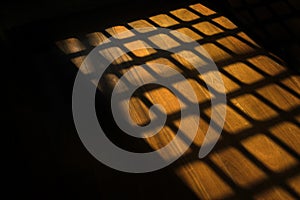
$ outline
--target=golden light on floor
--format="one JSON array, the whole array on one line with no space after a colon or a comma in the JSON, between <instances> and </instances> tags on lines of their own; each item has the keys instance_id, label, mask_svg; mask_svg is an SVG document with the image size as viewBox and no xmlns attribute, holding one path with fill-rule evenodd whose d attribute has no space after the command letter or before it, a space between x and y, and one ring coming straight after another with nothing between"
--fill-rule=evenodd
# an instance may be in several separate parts
<instances>
[{"instance_id":1,"label":"golden light on floor","mask_svg":"<svg viewBox=\"0 0 300 200\"><path fill-rule=\"evenodd\" d=\"M300 185L299 170L294 172L300 166L299 162L300 154L299 150L300 144L299 114L300 104L300 76L293 74L283 65L281 60L259 46L226 17L222 16L201 4L196 4L151 17L147 19L142 19L109 28L104 31L87 34L85 43L74 37L56 42L58 46L78 68L86 55L86 50L98 45L107 38L118 33L135 28L159 26L174 29L189 36L200 43L207 51L219 67L225 84L228 101L226 121L221 139L213 152L205 160L198 160L197 153L205 135L210 117L210 95L203 81L203 75L195 74L192 65L180 57L180 53L186 53L193 57L195 62L204 62L197 54L197 46L193 52L179 52L175 55L164 54L150 47L153 43L156 47L166 46L170 49L177 48L180 42L189 42L179 37L175 34L165 35L151 35L148 41L134 40L135 33L116 38L123 39L134 38L118 50L125 52L124 48L130 50L135 46L145 46L143 50L133 51L129 54L125 54L113 63L115 69L120 69L115 73L122 74L129 68L135 65L135 59L141 60L150 66L152 61L165 64L190 77L188 80L196 91L199 107L203 111L200 122L200 128L193 144L184 156L173 165L174 171L191 190L201 199L240 198L243 193L256 191L255 198L272 197L276 199L291 199L297 195L300 196ZM149 123L148 104L160 103L164 105L171 120L166 125L160 133L146 140L153 149L158 149L170 142L174 136L174 128L178 127L180 118L179 105L174 95L164 88L158 87L148 91L146 87L140 94L144 99L133 97L130 105L132 109L131 115L138 124L145 124ZM107 81L106 89L111 91L118 78L112 71L103 78ZM109 54L112 52L108 49L104 53ZM217 91L217 86L211 85ZM161 37L165 42L161 44ZM293 171L284 176L289 171ZM269 188L268 183L272 183Z\"/></svg>"}]
</instances>

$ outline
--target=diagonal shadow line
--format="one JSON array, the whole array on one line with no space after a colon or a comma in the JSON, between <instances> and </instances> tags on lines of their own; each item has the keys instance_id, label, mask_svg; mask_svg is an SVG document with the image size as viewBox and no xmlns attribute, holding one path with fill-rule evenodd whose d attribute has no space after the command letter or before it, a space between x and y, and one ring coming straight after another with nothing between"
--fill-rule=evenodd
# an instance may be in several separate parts
<instances>
[{"instance_id":1,"label":"diagonal shadow line","mask_svg":"<svg viewBox=\"0 0 300 200\"><path fill-rule=\"evenodd\" d=\"M274 124L278 124L282 122L283 121L287 121L288 118L291 118L288 120L294 121L293 117L290 116L300 112L300 105L298 108L290 111L286 113L282 116L277 116L271 119L265 120L267 121L253 123L251 123L256 125L254 126L249 128L241 131L233 135L224 130L223 131L223 136L219 142L220 144L222 140L222 146L220 145L216 145L214 151L217 152L221 151L231 146L235 146L235 145L240 143L241 141L253 136L253 133L261 132L265 130L268 131L269 128L274 126ZM292 152L294 157L295 158L299 160L299 154L292 149L290 147L288 151ZM193 158L195 154L188 154L183 157L188 157ZM285 143L284 145L282 148L285 148ZM196 150L198 151L199 146ZM285 118L284 120L282 119Z\"/></svg>"},{"instance_id":2,"label":"diagonal shadow line","mask_svg":"<svg viewBox=\"0 0 300 200\"><path fill-rule=\"evenodd\" d=\"M273 184L277 182L276 181L275 178L277 174L278 173L274 172L268 168L258 159L249 152L245 147L240 144L238 144L237 149L241 151L241 153L242 153L253 162L257 166L267 174L270 180L272 180ZM299 169L300 165L298 164L292 167L291 168L294 173L299 173ZM296 172L293 171L294 168L298 169L296 170L295 170ZM286 185L285 183L281 183L281 184Z\"/></svg>"},{"instance_id":3,"label":"diagonal shadow line","mask_svg":"<svg viewBox=\"0 0 300 200\"><path fill-rule=\"evenodd\" d=\"M295 93L295 92L294 91L294 93Z\"/></svg>"},{"instance_id":4,"label":"diagonal shadow line","mask_svg":"<svg viewBox=\"0 0 300 200\"><path fill-rule=\"evenodd\" d=\"M245 157L250 160L254 164L264 171L268 176L266 179L257 182L253 184L248 188L243 188L239 186L218 166L208 157L202 159L201 161L205 163L210 167L211 167L216 174L232 188L236 192L231 196L224 198L227 199L238 198L236 199L244 198L245 194L250 195L256 194L269 188L276 185L281 185L289 190L294 197L298 197L298 194L286 184L281 182L283 179L287 179L296 175L300 174L299 169L300 165L298 164L289 168L282 172L274 172L269 169L259 160L255 157L242 146L239 143L238 146L233 146L243 154L247 156ZM198 156L197 151L193 151L189 157L185 157L181 158L189 163L194 162L198 160ZM183 164L181 161L177 161L173 163L175 168L179 167Z\"/></svg>"},{"instance_id":5,"label":"diagonal shadow line","mask_svg":"<svg viewBox=\"0 0 300 200\"><path fill-rule=\"evenodd\" d=\"M295 176L299 175L300 173L298 168L300 167L299 165L298 165L291 168L284 171L285 172L281 172L274 174L271 175L273 176L267 176L269 177L265 180L258 182L251 187L252 188L247 189L247 194L251 195L252 196L259 193L264 191L272 187L277 185L282 187L290 193L294 198L299 199L299 195L296 191L286 184L281 182L283 181L281 180L286 180ZM236 196L237 199L240 199L244 197L244 195L239 195L241 196ZM223 198L227 200L233 199L230 197L226 197L228 198Z\"/></svg>"},{"instance_id":6,"label":"diagonal shadow line","mask_svg":"<svg viewBox=\"0 0 300 200\"><path fill-rule=\"evenodd\" d=\"M254 91L267 85L272 84L275 82L273 81L278 81L286 78L290 76L290 73L288 72L284 72L275 76L270 76L269 78L261 80L252 84L243 84L243 87L234 91L227 93L227 99L232 99L246 93L250 93ZM205 109L209 108L210 104L210 100L209 100L199 103L200 108ZM163 86L156 85L158 86L147 88L147 90L148 92L155 89L161 88ZM171 114L178 117L178 113L175 112ZM246 119L252 121L252 119L250 116Z\"/></svg>"},{"instance_id":7,"label":"diagonal shadow line","mask_svg":"<svg viewBox=\"0 0 300 200\"><path fill-rule=\"evenodd\" d=\"M168 118L171 120L176 120L180 119L180 111L178 112L176 112L168 115ZM246 115L243 111L240 111L239 114L245 117L247 120L257 124L258 123L257 121L252 119L251 117ZM145 97L142 101L146 104L145 105L149 107L151 104L145 102ZM210 105L210 101L208 101L205 107L207 107L207 109ZM237 108L234 108L232 104L231 107L233 107L233 109L237 111ZM211 120L207 117L206 120L208 122ZM293 154L294 156L297 155L295 152ZM203 104L202 107L200 104L200 108L203 108ZM247 92L243 90L243 92L241 93L243 93ZM288 150L291 152L293 152L293 150ZM287 112L283 111L281 111L285 113ZM252 132L252 129L250 129L251 131L249 132ZM251 85L249 88L251 89ZM239 95L240 94L236 95L239 96ZM267 104L269 104L268 101ZM282 112L281 115L283 114ZM264 121L263 123L265 123Z\"/></svg>"},{"instance_id":8,"label":"diagonal shadow line","mask_svg":"<svg viewBox=\"0 0 300 200\"><path fill-rule=\"evenodd\" d=\"M223 31L230 36L236 37L238 39L242 42L243 42L250 47L254 49L259 49L261 48L251 42L242 37L237 34L241 32L241 29L238 27L231 29L229 29L214 21L212 20L218 17L214 16L214 18L212 15L206 16L200 13L200 14L193 12L195 11L188 7L184 7L188 10L193 14L201 16L201 19L206 19L203 21L208 22L214 25ZM200 43L207 38L211 36L207 35L206 35L193 27L194 26L190 25L190 28L194 29L194 31L199 32L197 33L204 37L199 41L198 42ZM182 22L182 24L186 24L187 22L182 20L176 16L174 14L173 17L174 18L177 20ZM219 17L223 16L224 15L220 15ZM190 21L193 22L196 20L194 20ZM198 23L196 22L193 24Z\"/></svg>"}]
</instances>

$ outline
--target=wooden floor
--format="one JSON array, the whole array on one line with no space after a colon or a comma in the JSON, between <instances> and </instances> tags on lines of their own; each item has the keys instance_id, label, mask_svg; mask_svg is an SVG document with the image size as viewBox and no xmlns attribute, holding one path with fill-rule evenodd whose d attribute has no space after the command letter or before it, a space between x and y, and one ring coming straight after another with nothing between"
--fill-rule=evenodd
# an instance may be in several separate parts
<instances>
[{"instance_id":1,"label":"wooden floor","mask_svg":"<svg viewBox=\"0 0 300 200\"><path fill-rule=\"evenodd\" d=\"M15 43L10 63L16 62L16 68L12 68L7 84L15 84L16 89L10 91L15 107L14 121L19 122L17 131L12 136L16 146L7 148L13 152L9 162L13 164L12 173L7 173L14 190L8 195L20 194L25 197L30 192L30 199L119 199L207 199L300 199L300 75L287 66L287 60L277 51L268 51L268 43L275 47L274 41L280 41L280 49L291 49L293 61L297 61L299 54L298 47L287 45L282 33L278 27L260 6L257 14L271 23L270 27L261 25L250 31L244 25L232 22L233 18L224 14L211 3L188 3L174 0L170 3L152 4L133 10L122 7L104 10L96 8L94 13L87 12L37 22L12 30L11 41ZM76 73L86 55L103 40L127 29L149 27L163 27L182 32L198 42L210 55L217 65L225 85L227 98L226 119L221 138L211 153L203 159L198 159L198 153L206 133L210 119L211 108L210 95L204 82L203 76L195 72L194 67L179 55L188 54L195 62L199 61L197 48L189 52L168 53L149 48L131 52L116 60L101 80L102 88L96 95L96 104L99 120L108 137L119 146L130 151L143 152L156 150L167 144L174 138L180 122L179 104L175 95L165 88L156 86L146 86L138 90L131 100L131 116L138 124L143 125L149 123L148 108L155 103L163 104L168 116L166 126L155 136L144 140L131 137L120 131L114 122L109 110L110 94L119 77L132 67L145 62L149 67L154 63L165 64L177 70L186 77L196 93L201 114L200 124L197 136L188 150L181 158L169 166L156 172L141 174L130 174L116 171L100 163L88 153L78 137L72 117L71 102L72 89ZM183 39L175 35L151 35L150 39L155 45L176 49ZM119 40L128 41L120 48L129 50L137 46L145 46L145 42L137 40L133 33ZM298 0L274 0L277 6L277 11L286 16L286 1L296 7ZM235 7L238 19L251 21L252 17L242 11L245 6ZM275 31L261 39L267 42L257 40L254 33L263 29ZM297 35L297 20L290 20L287 26L295 32L289 39ZM250 6L255 4L261 0L229 0L231 4L237 5L241 2L248 2ZM212 88L218 91L218 87L212 83ZM106 53L112 53L108 48Z\"/></svg>"},{"instance_id":2,"label":"wooden floor","mask_svg":"<svg viewBox=\"0 0 300 200\"><path fill-rule=\"evenodd\" d=\"M204 47L218 66L225 85L228 103L226 119L221 138L214 150L205 159L198 159L197 154L200 148L207 129L210 118L210 96L206 86L203 82L202 75L196 74L191 65L180 57L180 52L176 54L163 54L153 49L145 49L126 54L119 59L115 61L114 65L117 70L108 72L102 80L107 84L103 89L107 97L118 80L119 74L123 74L130 67L136 65L135 60L145 62L148 66L155 62L165 64L179 71L186 76L190 77L188 81L193 87L196 92L201 113L200 127L195 140L185 155L173 164L169 170L176 174L189 189L200 199L225 199L238 198L242 199L246 197L258 199L300 199L300 193L300 80L300 76L287 68L281 59L258 45L239 27L217 12L197 2L197 4L187 5L171 11L146 18L131 21L124 25L112 24L110 28L97 32L92 32L80 38L73 37L57 41L56 45L62 52L66 54L75 65L79 67L88 51L105 39L116 34L132 28L149 27L164 27L176 30L189 36ZM163 129L155 136L144 140L154 151L169 143L174 137L180 121L178 114L180 108L175 96L164 87L144 87L131 101L131 115L138 124L146 124L150 121L147 114L148 107L155 103L162 104L167 112L169 120ZM153 43L156 37L163 38L164 42L156 45L167 45L170 49L176 47L178 38L159 35L153 35ZM130 50L133 46L146 45L140 41L135 41L133 33L130 41L122 47ZM200 59L192 52L188 52L195 60ZM217 91L217 86L211 85Z\"/></svg>"}]
</instances>

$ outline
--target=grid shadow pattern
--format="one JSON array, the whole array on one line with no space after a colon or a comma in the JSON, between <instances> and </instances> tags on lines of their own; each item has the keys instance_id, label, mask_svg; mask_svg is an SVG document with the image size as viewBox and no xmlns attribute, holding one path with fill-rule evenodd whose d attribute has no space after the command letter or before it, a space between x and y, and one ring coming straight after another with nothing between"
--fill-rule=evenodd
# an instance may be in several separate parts
<instances>
[{"instance_id":1,"label":"grid shadow pattern","mask_svg":"<svg viewBox=\"0 0 300 200\"><path fill-rule=\"evenodd\" d=\"M155 31L144 33L148 37L148 41L136 41L136 32L132 31L129 35L123 38L118 38L126 45L119 47L121 51L129 50L132 45L145 45L145 50L131 52L118 59L113 63L102 81L112 80L103 87L104 93L109 96L114 85L126 70L133 66L144 64L151 65L151 62L161 62L172 66L183 74L195 87L198 93L199 102L191 102L198 104L201 111L201 120L203 127L187 153L172 165L175 172L199 198L225 199L256 198L273 197L277 199L300 199L300 193L300 148L300 131L299 127L300 117L300 99L299 76L287 69L281 59L262 48L247 36L244 32L225 17L200 4L195 4L147 18L134 21L100 31L74 37L56 42L56 44L78 68L85 56L102 41L120 32L134 28L151 26L166 27L186 34L196 41L206 49L216 63L224 81L228 99L226 122L219 142L211 154L202 160L198 160L197 155L210 120L210 99L206 84L198 73L184 60L180 57L180 53L187 53L197 60L205 60L196 47L188 52L180 52L176 55L166 51L159 51L161 45L167 45L170 50L175 51L179 49L178 44L184 42L171 31L169 35L155 35ZM155 103L155 95L165 93L170 99L175 98L159 85L150 85L140 90L134 95L133 106L138 117L144 116L144 120L139 121L140 124L146 124L148 119L141 110L146 110ZM164 136L157 136L146 141L154 151L162 146L173 138L172 133L177 131L180 118L180 111L173 107L169 112L164 134L169 134L167 139L159 144L155 143L156 139L161 141ZM165 43L158 43L155 37L163 37ZM218 94L218 88L212 84L211 86ZM183 142L189 138L182 138ZM188 97L184 100L189 101Z\"/></svg>"}]
</instances>

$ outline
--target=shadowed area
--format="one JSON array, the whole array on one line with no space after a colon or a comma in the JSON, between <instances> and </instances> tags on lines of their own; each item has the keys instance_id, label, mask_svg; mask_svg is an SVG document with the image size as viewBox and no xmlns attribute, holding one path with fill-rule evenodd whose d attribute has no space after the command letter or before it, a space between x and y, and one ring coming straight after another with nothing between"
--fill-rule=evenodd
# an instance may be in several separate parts
<instances>
[{"instance_id":1,"label":"shadowed area","mask_svg":"<svg viewBox=\"0 0 300 200\"><path fill-rule=\"evenodd\" d=\"M89 11L29 24L10 29L6 36L7 50L18 51L18 59L10 54L6 56L19 71L16 76L19 81L11 81L13 86L17 87L19 92L8 91L13 98L14 112L20 122L12 139L16 148L12 155L18 155L20 159L12 161L15 170L14 177L21 177L22 191L33 198L47 194L47 198L71 198L108 199L119 197L127 199L274 199L300 199L300 127L300 76L294 69L299 67L298 57L292 58L298 48L297 29L294 24L279 30L291 30L283 37L277 30L271 31L272 38L266 33L269 28L264 25L264 19L269 20L271 24L277 24L277 17L264 17L267 13L260 9L269 8L268 1L223 1L224 4L202 1L163 3L159 6L152 3L143 3L115 8L113 18L110 10L98 7ZM138 139L127 135L118 128L112 117L110 109L110 99L112 90L122 75L134 66L146 65L145 71L135 75L136 81L153 74L174 80L174 84L180 85L173 76L150 68L153 63L165 64L181 73L192 86L196 94L198 101L192 103L198 105L201 111L200 125L195 139L186 153L178 160L171 165L159 171L145 174L129 174L115 171L101 164L87 152L78 137L72 120L71 103L72 86L77 72L86 74L83 68L78 70L86 55L104 40L113 36L121 40L124 45L118 47L120 51L130 51L114 61L99 82L99 90L96 95L96 108L99 121L107 136L117 145L125 149L136 152L147 152L156 150L168 144L175 136L181 120L180 106L175 95L166 88L156 84L146 85L137 89L130 101L130 115L137 124L144 125L149 123L148 109L154 104L162 104L167 114L167 121L164 127L157 135L144 139ZM212 81L209 86L203 79L211 77L209 69L203 74L197 73L192 63L188 62L180 55L188 55L194 63L205 62L198 47L184 51L178 51L180 43L190 43L172 31L167 35L148 32L146 41L138 40L134 31L119 38L116 34L140 27L163 27L183 33L199 43L209 54L219 68L226 89L227 101L225 124L220 140L210 154L203 159L198 159L198 153L206 133L211 117L211 95L208 90L208 86L218 93L219 86ZM291 13L298 9L294 2L281 0L269 5L275 9L286 4ZM109 56L115 52L108 48L101 52ZM177 53L159 50L162 46ZM143 49L131 51L136 46L144 47ZM244 12L251 12L250 16L245 17ZM10 183L16 188L13 177ZM252 28L247 24L253 19ZM183 143L190 138L181 138ZM191 101L189 97L184 97L185 101ZM28 178L30 183L26 184Z\"/></svg>"}]
</instances>

